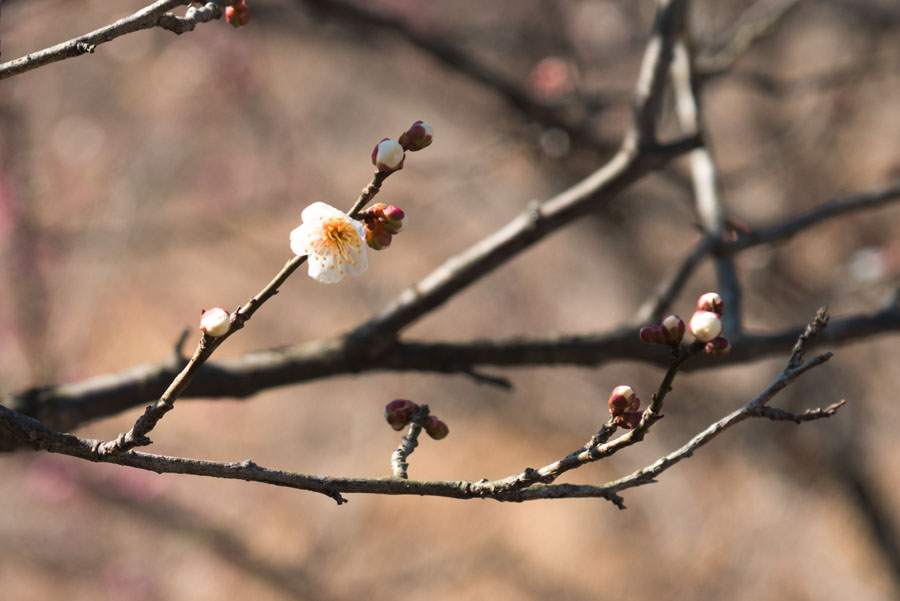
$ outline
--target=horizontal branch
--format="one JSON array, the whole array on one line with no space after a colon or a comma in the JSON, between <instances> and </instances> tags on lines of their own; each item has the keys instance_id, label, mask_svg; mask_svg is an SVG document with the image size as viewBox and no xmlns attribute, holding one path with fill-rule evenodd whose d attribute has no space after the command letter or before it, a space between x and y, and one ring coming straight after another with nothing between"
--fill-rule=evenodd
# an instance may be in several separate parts
<instances>
[{"instance_id":1,"label":"horizontal branch","mask_svg":"<svg viewBox=\"0 0 900 601\"><path fill-rule=\"evenodd\" d=\"M192 384L180 398L245 398L266 389L339 375L381 371L413 371L449 374L466 374L477 367L576 366L595 367L611 361L637 361L666 367L671 359L668 348L641 343L636 329L627 329L605 334L535 338L507 338L456 343L398 342L374 361L353 353L346 337L251 353L206 364L196 373ZM118 373L101 376L75 383L28 390L4 399L3 405L36 418L56 430L70 430L85 422L115 414L159 397L184 364L171 359L159 363L140 365ZM684 368L688 370L720 368L789 352L803 329L795 328L778 333L762 335L744 334L733 342L731 354L715 358L699 357ZM816 344L827 343L832 346L900 330L900 307L891 306L875 313L831 321L828 328L817 337Z\"/></svg>"},{"instance_id":2,"label":"horizontal branch","mask_svg":"<svg viewBox=\"0 0 900 601\"><path fill-rule=\"evenodd\" d=\"M7 62L0 64L0 80L5 79L65 59L93 53L96 47L124 35L145 29L160 27L178 34L193 30L197 23L221 18L223 6L232 4L237 0L211 0L201 8L189 7L184 18L166 12L176 7L191 4L190 0L159 0L133 14L111 24L70 40Z\"/></svg>"},{"instance_id":3,"label":"horizontal branch","mask_svg":"<svg viewBox=\"0 0 900 601\"><path fill-rule=\"evenodd\" d=\"M825 354L803 364L789 367L762 393L741 408L710 426L678 450L625 477L600 486L550 483L563 473L610 455L640 440L647 428L653 408L648 408L640 426L615 440L606 442L616 428L605 424L585 447L539 470L528 468L521 473L497 480L461 481L413 481L401 477L381 478L349 478L322 476L290 472L260 466L249 460L238 462L217 462L152 454L131 450L112 454L99 452L103 443L53 431L36 420L0 405L0 430L17 443L39 450L63 454L95 462L112 463L160 473L174 473L250 481L320 493L333 499L339 504L345 503L344 493L432 496L460 499L488 498L500 501L520 502L529 500L585 497L604 498L624 509L624 502L618 493L622 490L654 482L657 476L694 452L733 425L750 417L767 417L771 419L793 419L798 422L830 417L844 402L822 409L812 410L798 416L768 409L766 405L774 396L801 375L828 360L831 354ZM661 387L669 387L665 379Z\"/></svg>"}]
</instances>

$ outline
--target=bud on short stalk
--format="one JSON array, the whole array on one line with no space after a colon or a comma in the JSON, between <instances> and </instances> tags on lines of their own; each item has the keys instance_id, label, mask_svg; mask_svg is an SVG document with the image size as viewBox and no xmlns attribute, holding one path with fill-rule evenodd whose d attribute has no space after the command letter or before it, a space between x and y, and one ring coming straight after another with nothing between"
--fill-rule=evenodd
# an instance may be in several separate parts
<instances>
[{"instance_id":1,"label":"bud on short stalk","mask_svg":"<svg viewBox=\"0 0 900 601\"><path fill-rule=\"evenodd\" d=\"M393 205L385 205L381 211L383 226L390 232L395 234L401 232L407 223L407 218L403 210Z\"/></svg>"},{"instance_id":2,"label":"bud on short stalk","mask_svg":"<svg viewBox=\"0 0 900 601\"><path fill-rule=\"evenodd\" d=\"M230 328L230 321L231 317L228 311L219 307L202 311L200 323L200 330L210 337L220 337L226 334Z\"/></svg>"},{"instance_id":3,"label":"bud on short stalk","mask_svg":"<svg viewBox=\"0 0 900 601\"><path fill-rule=\"evenodd\" d=\"M384 416L387 422L393 429L398 431L410 424L414 413L420 409L419 405L409 400L403 399L396 399L386 405L384 411Z\"/></svg>"},{"instance_id":4,"label":"bud on short stalk","mask_svg":"<svg viewBox=\"0 0 900 601\"><path fill-rule=\"evenodd\" d=\"M683 339L686 327L682 319L677 315L669 315L662 320L661 328L662 328L667 344L675 346L679 345Z\"/></svg>"},{"instance_id":5,"label":"bud on short stalk","mask_svg":"<svg viewBox=\"0 0 900 601\"><path fill-rule=\"evenodd\" d=\"M238 2L225 8L225 17L227 22L235 28L239 28L247 24L250 19L250 8L246 5L244 0L239 0Z\"/></svg>"},{"instance_id":6,"label":"bud on short stalk","mask_svg":"<svg viewBox=\"0 0 900 601\"><path fill-rule=\"evenodd\" d=\"M433 129L431 125L422 121L416 121L410 128L399 137L398 142L405 150L416 151L423 149L431 144L433 140Z\"/></svg>"},{"instance_id":7,"label":"bud on short stalk","mask_svg":"<svg viewBox=\"0 0 900 601\"><path fill-rule=\"evenodd\" d=\"M722 324L720 316L716 313L709 311L696 311L693 315L690 321L689 328L691 332L698 341L703 342L708 342L719 336L722 331Z\"/></svg>"},{"instance_id":8,"label":"bud on short stalk","mask_svg":"<svg viewBox=\"0 0 900 601\"><path fill-rule=\"evenodd\" d=\"M632 388L626 385L620 385L613 389L608 402L609 408L611 415L616 416L620 415L630 410L637 410L640 405L640 400L635 394Z\"/></svg>"},{"instance_id":9,"label":"bud on short stalk","mask_svg":"<svg viewBox=\"0 0 900 601\"><path fill-rule=\"evenodd\" d=\"M395 141L385 138L374 147L372 154L372 162L379 172L389 173L398 170L402 168L405 157L404 149L400 144Z\"/></svg>"},{"instance_id":10,"label":"bud on short stalk","mask_svg":"<svg viewBox=\"0 0 900 601\"><path fill-rule=\"evenodd\" d=\"M429 415L424 421L423 428L432 439L439 440L446 438L449 432L449 429L445 422L433 415Z\"/></svg>"}]
</instances>

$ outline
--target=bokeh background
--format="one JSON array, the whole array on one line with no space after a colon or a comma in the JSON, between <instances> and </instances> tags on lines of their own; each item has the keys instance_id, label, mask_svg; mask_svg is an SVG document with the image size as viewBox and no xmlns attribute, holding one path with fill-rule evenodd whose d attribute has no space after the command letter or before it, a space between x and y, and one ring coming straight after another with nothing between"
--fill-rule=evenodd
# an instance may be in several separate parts
<instances>
[{"instance_id":1,"label":"bokeh background","mask_svg":"<svg viewBox=\"0 0 900 601\"><path fill-rule=\"evenodd\" d=\"M184 327L194 327L201 307L238 305L259 290L289 257L288 236L306 205L317 200L348 208L371 175L371 146L422 118L434 124L436 142L388 181L379 199L405 208L411 224L387 252L373 254L366 275L324 287L298 272L217 357L306 341L345 332L454 254L500 227L534 200L548 198L596 168L617 144L630 119L629 98L656 5L650 0L377 1L348 4L401 27L377 27L326 1L251 0L253 21L239 31L218 20L179 37L164 31L138 32L99 47L96 53L0 81L0 394L103 374L166 358ZM481 501L355 496L342 508L320 495L245 483L152 473L25 451L0 456L0 597L11 600L92 599L489 599L895 599L900 593L897 523L900 465L898 335L887 333L835 349L836 357L782 393L775 404L793 410L850 400L836 418L799 426L757 421L741 424L651 485L625 492L626 512L600 500L543 501L517 505ZM380 417L384 403L399 396L426 403L451 426L446 441L423 441L411 459L411 477L426 479L492 479L546 464L581 446L607 417L606 397L613 386L629 382L647 399L663 374L653 366L618 361L595 369L559 367L485 370L512 380L510 392L461 376L386 373L334 378L265 392L244 401L181 401L154 432L154 452L219 460L242 460L311 474L385 476L398 437ZM799 3L728 72L707 81L702 98L728 215L750 227L774 223L835 197L882 188L900 177L900 5L891 0L826 0ZM607 206L522 254L407 330L405 337L428 340L606 331L627 320L698 239L685 159L633 187ZM891 206L820 225L777 247L760 247L739 256L746 326L756 332L802 325L826 302L836 318L874 311L900 281L900 209ZM663 420L643 444L569 475L566 481L600 483L621 476L680 446L694 433L758 394L784 366L780 358L679 376ZM142 7L140 2L6 1L0 26L6 61L97 28ZM713 56L746 19L786 3L696 0L689 20L700 56ZM454 48L493 75L484 80L446 64L401 31ZM82 437L108 439L131 426L141 407L77 429ZM586 147L537 118L547 106L602 142ZM715 287L712 268L704 266L672 307L686 315L699 294ZM509 85L528 102L510 103Z\"/></svg>"}]
</instances>

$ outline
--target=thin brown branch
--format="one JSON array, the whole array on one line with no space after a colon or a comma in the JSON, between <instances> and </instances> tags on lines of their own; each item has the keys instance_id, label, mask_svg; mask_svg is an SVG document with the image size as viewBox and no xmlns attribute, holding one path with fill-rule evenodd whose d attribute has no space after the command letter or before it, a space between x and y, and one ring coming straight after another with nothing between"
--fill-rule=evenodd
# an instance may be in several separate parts
<instances>
[{"instance_id":1,"label":"thin brown branch","mask_svg":"<svg viewBox=\"0 0 900 601\"><path fill-rule=\"evenodd\" d=\"M422 431L425 418L429 415L429 407L423 404L415 413L406 433L402 438L398 446L391 455L391 469L393 477L405 479L408 479L408 459L418 445L418 439Z\"/></svg>"},{"instance_id":2,"label":"thin brown branch","mask_svg":"<svg viewBox=\"0 0 900 601\"><path fill-rule=\"evenodd\" d=\"M256 295L231 315L231 327L223 336L211 337L204 332L192 357L154 404L148 406L129 431L121 434L115 439L98 445L96 452L102 455L123 452L138 446L145 446L151 443L147 435L165 414L174 408L174 402L190 384L197 373L217 348L229 337L243 326L260 306L277 293L279 288L294 271L306 261L306 256L295 256L289 260L274 278Z\"/></svg>"},{"instance_id":3,"label":"thin brown branch","mask_svg":"<svg viewBox=\"0 0 900 601\"><path fill-rule=\"evenodd\" d=\"M789 239L798 233L824 221L845 215L855 211L879 208L900 199L900 180L881 189L853 196L831 199L800 216L753 231L739 232L736 240L730 241L721 240L717 242L713 251L720 254L734 254L751 247Z\"/></svg>"},{"instance_id":4,"label":"thin brown branch","mask_svg":"<svg viewBox=\"0 0 900 601\"><path fill-rule=\"evenodd\" d=\"M786 370L768 387L754 399L725 417L712 424L693 438L680 448L649 465L617 480L598 487L597 493L617 493L626 489L654 482L659 475L681 461L692 456L695 452L728 429L762 411L766 404L780 391L807 371L825 362L831 356L828 354L817 357L809 362L790 371ZM818 417L828 417L835 412L831 411ZM838 407L843 403L837 403Z\"/></svg>"},{"instance_id":5,"label":"thin brown branch","mask_svg":"<svg viewBox=\"0 0 900 601\"><path fill-rule=\"evenodd\" d=\"M801 413L792 413L782 409L765 406L757 408L750 413L754 417L760 417L769 419L773 421L791 421L798 424L823 418L830 417L836 413L838 409L846 403L845 399L824 408L818 408L805 410Z\"/></svg>"},{"instance_id":6,"label":"thin brown branch","mask_svg":"<svg viewBox=\"0 0 900 601\"><path fill-rule=\"evenodd\" d=\"M699 242L681 262L670 277L660 285L654 295L647 299L635 315L634 322L638 324L659 321L697 268L707 256L714 252L720 255L733 255L753 247L789 239L804 230L828 220L858 211L878 208L900 199L900 182L881 189L854 196L831 199L802 215L756 230L735 232L737 239L728 240L716 235L708 235Z\"/></svg>"},{"instance_id":7,"label":"thin brown branch","mask_svg":"<svg viewBox=\"0 0 900 601\"><path fill-rule=\"evenodd\" d=\"M223 6L233 4L235 0L211 0L201 7L189 7L182 18L166 12L176 7L192 4L187 0L159 0L133 14L106 26L67 41L7 62L0 64L0 80L5 79L62 60L93 53L97 46L127 34L146 29L160 27L178 34L193 30L197 23L205 22L222 17Z\"/></svg>"}]
</instances>

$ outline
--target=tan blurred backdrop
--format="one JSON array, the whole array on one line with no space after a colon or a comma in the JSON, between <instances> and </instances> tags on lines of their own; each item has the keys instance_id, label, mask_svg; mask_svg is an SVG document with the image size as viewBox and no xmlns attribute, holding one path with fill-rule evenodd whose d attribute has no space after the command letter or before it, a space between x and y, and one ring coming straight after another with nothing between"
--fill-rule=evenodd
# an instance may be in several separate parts
<instances>
[{"instance_id":1,"label":"tan blurred backdrop","mask_svg":"<svg viewBox=\"0 0 900 601\"><path fill-rule=\"evenodd\" d=\"M367 274L325 287L298 273L217 356L295 343L344 332L455 254L507 222L531 202L564 189L597 167L607 154L577 147L510 106L495 89L448 67L398 36L292 0L250 0L254 20L240 31L215 21L179 37L164 31L139 32L101 46L95 52L0 82L0 166L0 393L103 374L167 357L183 327L194 327L201 307L235 307L258 291L289 257L288 234L314 200L348 208L371 175L371 146L422 118L434 124L436 142L387 182L379 200L400 205L410 225L387 252L372 253ZM835 359L783 393L779 404L795 411L848 398L838 417L802 426L758 422L742 424L651 485L625 492L626 512L600 500L541 501L518 505L481 501L354 496L342 507L319 495L252 484L145 472L25 451L0 458L0 597L11 600L156 599L572 599L887 600L900 593L900 573L884 550L896 544L896 524L873 525L873 514L893 518L900 508L898 336L889 334L839 348ZM623 382L649 393L662 375L658 368L622 362L599 368L485 369L512 379L511 393L458 375L368 374L275 389L243 401L182 401L154 432L154 452L228 461L251 458L259 464L321 475L385 476L399 436L384 424L380 409L396 396L428 403L451 427L446 441L424 440L411 459L411 477L426 479L492 479L551 462L583 444L606 418L607 391ZM798 214L833 197L876 189L900 176L900 6L888 0L802 2L730 72L708 83L702 101L730 217L753 227ZM628 318L697 240L686 160L649 177L598 213L556 234L490 275L404 333L425 340L606 331ZM653 1L469 1L383 0L358 4L457 46L519 85L537 103L567 102L547 95L533 69L548 56L569 60L581 93L597 102L589 127L614 147L628 122L629 96L653 18ZM898 208L891 207L824 224L785 244L741 254L747 328L769 332L804 323L825 302L836 317L873 310L900 277ZM645 465L759 392L784 365L782 358L679 377L663 420L643 444L570 475L567 481L601 483ZM91 30L141 8L140 2L6 1L0 29L5 61ZM749 1L695 1L690 21L700 49L716 48ZM130 426L140 409L78 428L81 437L109 439ZM675 312L689 313L697 294L716 287L708 264L675 302Z\"/></svg>"}]
</instances>

